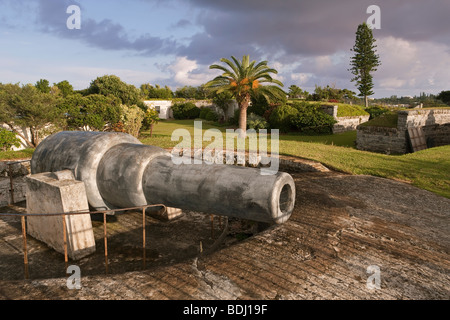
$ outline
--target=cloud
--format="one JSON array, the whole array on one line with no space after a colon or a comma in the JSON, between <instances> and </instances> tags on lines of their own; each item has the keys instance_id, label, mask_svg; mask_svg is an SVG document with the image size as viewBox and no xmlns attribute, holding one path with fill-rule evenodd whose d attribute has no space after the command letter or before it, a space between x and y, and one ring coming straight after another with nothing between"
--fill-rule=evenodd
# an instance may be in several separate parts
<instances>
[{"instance_id":1,"label":"cloud","mask_svg":"<svg viewBox=\"0 0 450 320\"><path fill-rule=\"evenodd\" d=\"M177 47L177 41L169 38L164 38L153 36L147 33L140 36L134 39L121 24L113 22L109 19L104 19L100 21L83 17L80 30L69 30L66 26L66 22L69 16L66 12L68 5L78 5L83 13L83 6L73 1L65 0L40 0L37 22L43 32L50 33L63 38L80 40L93 47L108 50L127 50L136 51L139 55L152 56L160 54L170 54L175 52Z\"/></svg>"},{"instance_id":2,"label":"cloud","mask_svg":"<svg viewBox=\"0 0 450 320\"><path fill-rule=\"evenodd\" d=\"M450 80L448 72L448 67L450 64L450 54L446 45L435 43L422 41L414 42L394 37L388 37L379 40L378 51L382 64L378 69L376 74L379 80L379 89L384 91L403 90L415 90L417 94L424 91L427 92L437 93L450 87Z\"/></svg>"},{"instance_id":3,"label":"cloud","mask_svg":"<svg viewBox=\"0 0 450 320\"><path fill-rule=\"evenodd\" d=\"M198 86L207 82L212 79L217 75L216 71L209 70L205 65L200 65L194 60L190 60L186 57L177 57L175 61L171 65L166 66L166 70L170 72L174 81L176 86Z\"/></svg>"},{"instance_id":4,"label":"cloud","mask_svg":"<svg viewBox=\"0 0 450 320\"><path fill-rule=\"evenodd\" d=\"M240 0L238 3L231 1L189 0L190 4L198 9L197 23L203 27L203 31L192 37L190 45L182 49L182 54L206 64L220 56L240 55L246 52L260 58L264 56L272 59L281 55L293 61L298 58L318 55L325 56L349 49L353 46L356 29L359 24L366 21L370 16L366 11L369 6L374 4L373 0L343 0L339 1L331 0L312 1L292 0L275 1L265 0ZM376 37L394 36L410 41L427 41L443 43L450 48L450 20L447 16L450 11L450 0L433 0L429 1L415 0L380 0L376 3L381 9L381 30L375 30Z\"/></svg>"}]
</instances>

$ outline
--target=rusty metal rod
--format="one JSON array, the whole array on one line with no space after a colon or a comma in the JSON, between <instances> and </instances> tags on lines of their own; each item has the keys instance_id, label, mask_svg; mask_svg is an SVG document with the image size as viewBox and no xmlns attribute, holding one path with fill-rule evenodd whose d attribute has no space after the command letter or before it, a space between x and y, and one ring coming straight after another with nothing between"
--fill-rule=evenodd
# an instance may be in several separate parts
<instances>
[{"instance_id":1,"label":"rusty metal rod","mask_svg":"<svg viewBox=\"0 0 450 320\"><path fill-rule=\"evenodd\" d=\"M62 215L63 223L63 232L64 250L65 265L65 269L67 272L68 264L68 258L67 241L66 224L66 222L65 215Z\"/></svg>"},{"instance_id":2,"label":"rusty metal rod","mask_svg":"<svg viewBox=\"0 0 450 320\"><path fill-rule=\"evenodd\" d=\"M103 211L94 211L96 212L88 211L74 212L56 213L38 214L16 213L1 213L0 211L0 216L21 217L22 231L23 242L24 262L24 267L25 279L29 279L29 267L27 249L26 224L25 217L31 216L35 217L40 216L56 216L60 215L63 216L63 233L64 241L65 257L66 271L67 269L68 262L67 243L67 236L65 216L69 215L88 214L99 213L103 213L104 231L105 257L105 262L106 272L108 275L108 262L107 243L107 239L106 216L107 212L126 211L130 211L136 209L143 209L143 224L144 228L143 233L144 262L144 268L146 261L146 254L145 250L146 246L145 223L145 209L149 207L162 207L167 210L166 206L162 204L155 204L153 205L148 205L123 209L114 209Z\"/></svg>"},{"instance_id":3,"label":"rusty metal rod","mask_svg":"<svg viewBox=\"0 0 450 320\"><path fill-rule=\"evenodd\" d=\"M145 213L145 209L144 207L142 212L143 216L143 269L146 269L146 223L145 219L146 219Z\"/></svg>"},{"instance_id":4,"label":"rusty metal rod","mask_svg":"<svg viewBox=\"0 0 450 320\"><path fill-rule=\"evenodd\" d=\"M24 265L25 279L29 279L28 261L27 248L26 229L25 217L23 215L21 218L22 230L23 242L24 260Z\"/></svg>"},{"instance_id":5,"label":"rusty metal rod","mask_svg":"<svg viewBox=\"0 0 450 320\"><path fill-rule=\"evenodd\" d=\"M108 274L108 258L107 241L107 236L106 219L106 212L104 212L103 215L104 234L104 242L105 260L105 266L106 274Z\"/></svg>"},{"instance_id":6,"label":"rusty metal rod","mask_svg":"<svg viewBox=\"0 0 450 320\"><path fill-rule=\"evenodd\" d=\"M108 213L112 213L120 211L121 212L129 211L139 209L151 207L162 207L166 208L167 207L163 204L154 204L150 205L140 206L125 208L115 209L96 211L75 211L60 213L44 213L40 214L28 213L0 213L0 216L16 216L14 217L23 216L30 216L34 217L45 216L50 216L69 215L92 214L102 213L103 214L104 212Z\"/></svg>"}]
</instances>

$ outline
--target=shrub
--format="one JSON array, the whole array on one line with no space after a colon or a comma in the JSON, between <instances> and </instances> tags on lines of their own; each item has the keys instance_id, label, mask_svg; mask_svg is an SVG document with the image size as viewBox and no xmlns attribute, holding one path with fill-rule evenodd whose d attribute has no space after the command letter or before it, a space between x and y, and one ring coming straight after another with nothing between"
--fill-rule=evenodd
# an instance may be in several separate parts
<instances>
[{"instance_id":1,"label":"shrub","mask_svg":"<svg viewBox=\"0 0 450 320\"><path fill-rule=\"evenodd\" d=\"M239 108L235 110L234 113L233 117L230 118L229 121L230 124L236 126L240 125L239 124L240 108Z\"/></svg>"},{"instance_id":2,"label":"shrub","mask_svg":"<svg viewBox=\"0 0 450 320\"><path fill-rule=\"evenodd\" d=\"M199 108L194 105L194 107L190 108L185 111L185 114L187 119L195 119L199 117L200 113L200 108Z\"/></svg>"},{"instance_id":3,"label":"shrub","mask_svg":"<svg viewBox=\"0 0 450 320\"><path fill-rule=\"evenodd\" d=\"M172 107L172 109L174 118L179 120L186 119L194 119L199 117L200 113L200 108L196 107L194 103L191 102L175 104Z\"/></svg>"},{"instance_id":4,"label":"shrub","mask_svg":"<svg viewBox=\"0 0 450 320\"><path fill-rule=\"evenodd\" d=\"M210 110L207 114L206 112L205 120L210 121L218 121L219 117L217 113L209 109Z\"/></svg>"},{"instance_id":5,"label":"shrub","mask_svg":"<svg viewBox=\"0 0 450 320\"><path fill-rule=\"evenodd\" d=\"M297 114L291 117L291 125L296 129L302 132L309 133L332 133L333 126L337 121L330 115L323 112L320 108L319 104L300 103L296 103L291 107L296 109Z\"/></svg>"},{"instance_id":6,"label":"shrub","mask_svg":"<svg viewBox=\"0 0 450 320\"><path fill-rule=\"evenodd\" d=\"M132 135L138 138L140 130L142 126L145 115L144 111L136 105L129 106L125 105L121 105L123 112L123 119L122 117L123 125L123 130L127 133Z\"/></svg>"},{"instance_id":7,"label":"shrub","mask_svg":"<svg viewBox=\"0 0 450 320\"><path fill-rule=\"evenodd\" d=\"M19 138L17 138L15 133L10 131L3 128L0 128L0 151L9 151L13 146L18 147L20 146L20 142Z\"/></svg>"},{"instance_id":8,"label":"shrub","mask_svg":"<svg viewBox=\"0 0 450 320\"><path fill-rule=\"evenodd\" d=\"M380 116L385 113L389 112L389 109L384 107L378 106L373 106L366 109L365 109L370 115L370 120Z\"/></svg>"},{"instance_id":9,"label":"shrub","mask_svg":"<svg viewBox=\"0 0 450 320\"><path fill-rule=\"evenodd\" d=\"M268 129L269 126L266 120L262 117L258 115L251 113L250 114L247 119L247 128L250 129L258 130L263 129Z\"/></svg>"},{"instance_id":10,"label":"shrub","mask_svg":"<svg viewBox=\"0 0 450 320\"><path fill-rule=\"evenodd\" d=\"M278 129L282 132L289 132L292 128L292 118L298 117L298 110L292 106L286 105L282 105L275 108L270 115L269 122L271 128Z\"/></svg>"},{"instance_id":11,"label":"shrub","mask_svg":"<svg viewBox=\"0 0 450 320\"><path fill-rule=\"evenodd\" d=\"M203 108L202 107L199 115L199 118L207 120L206 119L206 117L208 113L212 112L212 110L210 108L204 107Z\"/></svg>"}]
</instances>

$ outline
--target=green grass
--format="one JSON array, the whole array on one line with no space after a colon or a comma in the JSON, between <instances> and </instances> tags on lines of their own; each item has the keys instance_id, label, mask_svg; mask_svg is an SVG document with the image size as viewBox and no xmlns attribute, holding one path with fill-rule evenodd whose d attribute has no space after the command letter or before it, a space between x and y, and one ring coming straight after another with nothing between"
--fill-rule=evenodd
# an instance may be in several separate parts
<instances>
[{"instance_id":1,"label":"green grass","mask_svg":"<svg viewBox=\"0 0 450 320\"><path fill-rule=\"evenodd\" d=\"M423 189L428 190L445 197L450 198L450 146L433 148L410 154L394 156L355 150L356 131L332 135L319 135L315 136L294 134L280 135L280 141L279 150L280 154L300 157L320 162L332 169L352 174L370 175L404 181ZM193 120L179 120L177 121L165 121L155 126L154 137L150 138L144 134L141 140L144 143L155 145L165 148L173 147L180 142L170 140L173 129L185 128L193 135ZM215 128L225 132L226 127L216 127L211 123L203 123L203 130ZM207 146L211 142L203 142L203 146Z\"/></svg>"},{"instance_id":2,"label":"green grass","mask_svg":"<svg viewBox=\"0 0 450 320\"><path fill-rule=\"evenodd\" d=\"M369 115L369 113L365 111L363 107L362 106L354 105L342 104L338 104L337 117L347 117L356 116Z\"/></svg>"},{"instance_id":3,"label":"green grass","mask_svg":"<svg viewBox=\"0 0 450 320\"><path fill-rule=\"evenodd\" d=\"M15 151L0 151L0 160L16 160L32 158L31 157L35 149L23 149L25 150Z\"/></svg>"},{"instance_id":4,"label":"green grass","mask_svg":"<svg viewBox=\"0 0 450 320\"><path fill-rule=\"evenodd\" d=\"M397 128L398 122L398 112L396 111L390 111L392 112L387 112L373 119L361 124L361 126L371 126L380 127Z\"/></svg>"},{"instance_id":5,"label":"green grass","mask_svg":"<svg viewBox=\"0 0 450 320\"><path fill-rule=\"evenodd\" d=\"M308 104L321 105L338 106L337 115L337 117L347 117L356 116L369 115L369 113L364 110L363 106L357 105L353 105L341 103L326 102L314 101L308 101L296 99L291 99L287 100L291 103L296 102L306 103Z\"/></svg>"},{"instance_id":6,"label":"green grass","mask_svg":"<svg viewBox=\"0 0 450 320\"><path fill-rule=\"evenodd\" d=\"M337 117L347 117L356 116L369 115L369 113L365 111L363 107L359 105L352 105L348 104L340 103L323 102L319 104L326 105L330 105L332 106L337 105L338 107L337 113Z\"/></svg>"},{"instance_id":7,"label":"green grass","mask_svg":"<svg viewBox=\"0 0 450 320\"><path fill-rule=\"evenodd\" d=\"M280 154L296 156L317 161L322 163L328 167L340 171L353 174L369 175L404 181L408 182L420 188L431 191L445 197L450 198L450 146L437 147L410 154L395 156L362 151L352 148L297 141L286 140L282 136L280 139Z\"/></svg>"},{"instance_id":8,"label":"green grass","mask_svg":"<svg viewBox=\"0 0 450 320\"><path fill-rule=\"evenodd\" d=\"M410 154L393 156L357 150L353 147L356 139L356 131L332 135L319 135L315 136L294 134L280 135L279 144L279 154L294 156L317 161L332 169L347 173L361 175L369 175L404 181L423 189L436 193L450 199L450 145L441 147L433 148ZM149 137L149 131L143 133L140 139L143 143L167 148L173 147L181 141L171 141L172 132L176 129L186 129L193 138L194 130L194 120L175 120L173 121L162 121L154 127L153 137ZM29 149L17 152L0 152L0 160L11 160L31 157L33 149ZM202 121L202 131L213 128L225 132L226 126L217 127L213 123ZM212 143L203 140L204 147Z\"/></svg>"}]
</instances>

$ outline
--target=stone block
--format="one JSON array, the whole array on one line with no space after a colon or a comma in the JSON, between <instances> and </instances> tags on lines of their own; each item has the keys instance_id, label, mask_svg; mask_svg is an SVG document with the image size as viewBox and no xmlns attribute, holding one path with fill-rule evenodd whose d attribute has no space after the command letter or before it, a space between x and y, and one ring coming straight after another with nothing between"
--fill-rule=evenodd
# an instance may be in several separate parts
<instances>
[{"instance_id":1,"label":"stone block","mask_svg":"<svg viewBox=\"0 0 450 320\"><path fill-rule=\"evenodd\" d=\"M66 170L61 172L51 173L44 173L34 174L27 177L27 214L55 213L82 212L89 212L89 209L84 182L75 180L71 171ZM64 254L64 240L63 219L65 219L68 255L72 260L77 260L95 252L95 240L90 215L88 214L80 214L76 215L65 215L47 216L27 217L27 233L39 240L44 242L49 246L59 252Z\"/></svg>"},{"instance_id":2,"label":"stone block","mask_svg":"<svg viewBox=\"0 0 450 320\"><path fill-rule=\"evenodd\" d=\"M147 213L152 216L160 220L164 221L168 221L173 220L183 215L182 209L169 207L168 208L167 206L165 211L164 208L156 207L150 207L147 209Z\"/></svg>"}]
</instances>

